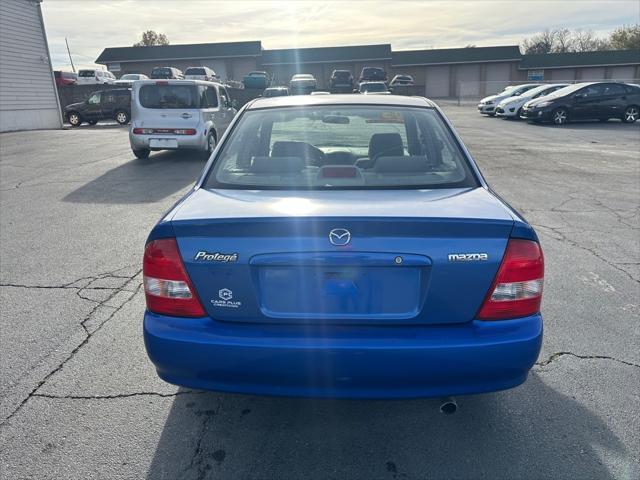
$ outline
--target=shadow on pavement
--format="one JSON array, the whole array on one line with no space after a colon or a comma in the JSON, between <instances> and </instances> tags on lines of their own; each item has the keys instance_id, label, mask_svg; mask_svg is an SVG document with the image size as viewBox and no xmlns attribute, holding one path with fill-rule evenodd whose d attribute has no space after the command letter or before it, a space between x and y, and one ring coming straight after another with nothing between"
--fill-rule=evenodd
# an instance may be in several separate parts
<instances>
[{"instance_id":1,"label":"shadow on pavement","mask_svg":"<svg viewBox=\"0 0 640 480\"><path fill-rule=\"evenodd\" d=\"M204 154L199 152L177 151L164 151L162 152L153 152L148 159L133 159L110 170L70 193L62 200L66 202L79 203L99 203L112 204L147 203L159 201L195 182L206 164L206 158Z\"/></svg>"},{"instance_id":2,"label":"shadow on pavement","mask_svg":"<svg viewBox=\"0 0 640 480\"><path fill-rule=\"evenodd\" d=\"M620 441L597 416L571 398L556 391L541 381L534 372L524 386L510 391L458 398L458 414L446 416L438 412L438 399L400 401L344 401L259 397L209 393L177 396L172 406L148 473L147 479L261 478L287 479L344 478L354 479L463 478L511 479L515 478L592 479L609 480L613 475L601 462L602 453L627 462L628 454Z\"/></svg>"}]
</instances>

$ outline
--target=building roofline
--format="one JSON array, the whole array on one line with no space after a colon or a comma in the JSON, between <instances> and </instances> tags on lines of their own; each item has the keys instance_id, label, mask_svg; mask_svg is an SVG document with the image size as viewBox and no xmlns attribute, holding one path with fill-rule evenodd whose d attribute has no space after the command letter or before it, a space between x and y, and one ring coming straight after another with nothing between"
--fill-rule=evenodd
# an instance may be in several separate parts
<instances>
[{"instance_id":1,"label":"building roofline","mask_svg":"<svg viewBox=\"0 0 640 480\"><path fill-rule=\"evenodd\" d=\"M440 65L463 64L488 63L520 62L522 58L514 58L512 59L483 60L456 61L446 62L435 62L413 63L392 63L392 67L399 67L422 66Z\"/></svg>"}]
</instances>

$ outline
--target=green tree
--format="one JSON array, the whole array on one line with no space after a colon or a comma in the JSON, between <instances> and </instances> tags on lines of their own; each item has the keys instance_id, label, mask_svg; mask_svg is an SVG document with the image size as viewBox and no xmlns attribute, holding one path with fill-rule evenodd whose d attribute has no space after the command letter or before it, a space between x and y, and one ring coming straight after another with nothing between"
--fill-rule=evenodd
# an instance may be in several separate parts
<instances>
[{"instance_id":1,"label":"green tree","mask_svg":"<svg viewBox=\"0 0 640 480\"><path fill-rule=\"evenodd\" d=\"M133 45L135 47L146 46L169 45L169 42L165 34L159 33L152 30L149 30L142 33L142 39L138 42Z\"/></svg>"},{"instance_id":2,"label":"green tree","mask_svg":"<svg viewBox=\"0 0 640 480\"><path fill-rule=\"evenodd\" d=\"M640 24L636 24L634 25L627 25L620 27L612 32L610 36L610 44L612 49L616 49L625 50L629 49L636 50L640 50Z\"/></svg>"}]
</instances>

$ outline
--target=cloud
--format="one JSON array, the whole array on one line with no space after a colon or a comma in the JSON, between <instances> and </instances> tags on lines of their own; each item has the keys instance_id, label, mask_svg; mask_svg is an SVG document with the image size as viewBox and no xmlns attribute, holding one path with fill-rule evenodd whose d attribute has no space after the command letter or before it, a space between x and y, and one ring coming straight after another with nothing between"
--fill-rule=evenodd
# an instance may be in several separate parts
<instances>
[{"instance_id":1,"label":"cloud","mask_svg":"<svg viewBox=\"0 0 640 480\"><path fill-rule=\"evenodd\" d=\"M474 44L478 46L518 44L523 38L548 28L589 28L603 35L622 24L640 22L637 0L563 2L551 1L364 1L339 2L273 1L220 1L212 2L201 0L110 0L106 2L91 2L84 0L44 0L43 13L54 66L65 66L69 63L64 38L68 37L75 63L81 66L89 66L106 46L129 46L140 39L142 31L152 29L166 34L172 44L261 40L264 48L280 48L391 43L394 49L444 48Z\"/></svg>"}]
</instances>

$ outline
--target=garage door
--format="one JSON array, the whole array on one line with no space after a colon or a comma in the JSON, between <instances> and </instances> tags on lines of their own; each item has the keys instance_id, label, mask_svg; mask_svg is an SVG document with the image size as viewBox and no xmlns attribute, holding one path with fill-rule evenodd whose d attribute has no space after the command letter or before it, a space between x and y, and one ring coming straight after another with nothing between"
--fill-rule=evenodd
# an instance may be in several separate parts
<instances>
[{"instance_id":1,"label":"garage door","mask_svg":"<svg viewBox=\"0 0 640 480\"><path fill-rule=\"evenodd\" d=\"M425 86L426 96L430 98L438 98L449 97L449 67L445 65L446 66L432 66L424 67L426 71L425 80Z\"/></svg>"}]
</instances>

